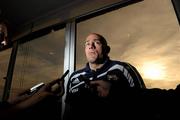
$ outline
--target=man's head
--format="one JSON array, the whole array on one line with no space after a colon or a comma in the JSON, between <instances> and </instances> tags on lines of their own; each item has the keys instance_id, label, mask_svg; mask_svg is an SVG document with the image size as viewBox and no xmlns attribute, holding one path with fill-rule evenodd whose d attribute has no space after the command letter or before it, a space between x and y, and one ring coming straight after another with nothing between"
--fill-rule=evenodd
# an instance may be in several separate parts
<instances>
[{"instance_id":1,"label":"man's head","mask_svg":"<svg viewBox=\"0 0 180 120\"><path fill-rule=\"evenodd\" d=\"M7 28L8 30L6 22L0 19L0 44L7 45L8 33L8 31Z\"/></svg>"},{"instance_id":2,"label":"man's head","mask_svg":"<svg viewBox=\"0 0 180 120\"><path fill-rule=\"evenodd\" d=\"M107 43L106 39L101 35L96 33L92 33L88 35L86 39L85 46L85 51L86 57L88 61L88 62L93 63L97 63L101 62L100 63L104 61L107 57L108 59L108 53L110 52L110 48Z\"/></svg>"}]
</instances>

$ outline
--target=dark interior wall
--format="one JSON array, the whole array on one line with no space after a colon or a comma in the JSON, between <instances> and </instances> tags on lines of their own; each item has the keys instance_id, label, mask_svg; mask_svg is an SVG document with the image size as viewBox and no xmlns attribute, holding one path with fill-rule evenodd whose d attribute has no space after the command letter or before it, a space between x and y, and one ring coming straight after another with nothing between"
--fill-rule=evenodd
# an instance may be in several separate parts
<instances>
[{"instance_id":1,"label":"dark interior wall","mask_svg":"<svg viewBox=\"0 0 180 120\"><path fill-rule=\"evenodd\" d=\"M111 4L123 1L129 1L127 0L100 0L102 1L96 0L75 0L77 1L73 1L67 5L62 7L56 8L48 12L44 15L38 17L40 18L34 19L34 21L29 21L29 24L27 24L19 29L16 35L13 39L15 39L15 40L22 37L23 36L27 35L30 31L35 31L48 27L48 26L63 22L69 19L71 19L78 16L82 15L86 13L100 8ZM32 25L33 23L33 27L32 29Z\"/></svg>"}]
</instances>

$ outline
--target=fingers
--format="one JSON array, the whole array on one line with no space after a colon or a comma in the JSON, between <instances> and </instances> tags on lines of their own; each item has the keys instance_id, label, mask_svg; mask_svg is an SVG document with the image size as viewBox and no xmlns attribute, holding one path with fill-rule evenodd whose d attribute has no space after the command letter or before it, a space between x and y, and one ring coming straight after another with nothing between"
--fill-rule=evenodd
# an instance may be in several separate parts
<instances>
[{"instance_id":1,"label":"fingers","mask_svg":"<svg viewBox=\"0 0 180 120\"><path fill-rule=\"evenodd\" d=\"M104 97L108 96L111 86L111 83L108 82L103 80L99 80L95 81L91 81L90 84L91 85L96 86L96 89L98 93L98 96Z\"/></svg>"},{"instance_id":2,"label":"fingers","mask_svg":"<svg viewBox=\"0 0 180 120\"><path fill-rule=\"evenodd\" d=\"M109 90L104 89L101 87L97 87L98 95L98 96L105 97L107 96L109 92L107 91Z\"/></svg>"},{"instance_id":3,"label":"fingers","mask_svg":"<svg viewBox=\"0 0 180 120\"><path fill-rule=\"evenodd\" d=\"M54 80L48 83L51 87L52 86L55 84L57 84L61 82L61 81L65 81L61 79L57 79L55 80Z\"/></svg>"},{"instance_id":4,"label":"fingers","mask_svg":"<svg viewBox=\"0 0 180 120\"><path fill-rule=\"evenodd\" d=\"M53 81L52 81L48 83L44 86L43 85L42 89L39 90L42 91L43 91L51 93L57 96L59 96L63 95L64 91L64 80L62 81L58 81L58 79Z\"/></svg>"},{"instance_id":5,"label":"fingers","mask_svg":"<svg viewBox=\"0 0 180 120\"><path fill-rule=\"evenodd\" d=\"M21 96L26 94L29 93L29 89L25 89L27 90L24 90L18 93L17 96Z\"/></svg>"}]
</instances>

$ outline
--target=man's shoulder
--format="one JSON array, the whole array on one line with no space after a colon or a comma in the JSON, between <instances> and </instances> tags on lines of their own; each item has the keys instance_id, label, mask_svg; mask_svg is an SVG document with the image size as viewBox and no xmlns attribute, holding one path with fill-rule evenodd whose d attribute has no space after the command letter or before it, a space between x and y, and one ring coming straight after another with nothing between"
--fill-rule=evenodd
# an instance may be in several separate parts
<instances>
[{"instance_id":1,"label":"man's shoulder","mask_svg":"<svg viewBox=\"0 0 180 120\"><path fill-rule=\"evenodd\" d=\"M82 74L84 74L86 70L86 68L80 68L82 69L75 70L71 75L71 77Z\"/></svg>"},{"instance_id":2,"label":"man's shoulder","mask_svg":"<svg viewBox=\"0 0 180 120\"><path fill-rule=\"evenodd\" d=\"M111 62L111 64L118 64L126 68L127 67L133 67L131 68L136 69L131 63L123 61L114 60L110 60Z\"/></svg>"},{"instance_id":3,"label":"man's shoulder","mask_svg":"<svg viewBox=\"0 0 180 120\"><path fill-rule=\"evenodd\" d=\"M75 74L82 73L86 70L86 68L82 68L77 70L76 70L71 74Z\"/></svg>"},{"instance_id":4,"label":"man's shoulder","mask_svg":"<svg viewBox=\"0 0 180 120\"><path fill-rule=\"evenodd\" d=\"M112 63L110 63L114 65L112 66L117 66L117 67L122 69L119 69L123 71L121 72L124 72L127 76L128 72L131 77L132 80L133 78L133 81L136 87L141 88L146 88L144 81L141 75L134 65L131 64L131 63L123 61L120 61L112 60Z\"/></svg>"},{"instance_id":5,"label":"man's shoulder","mask_svg":"<svg viewBox=\"0 0 180 120\"><path fill-rule=\"evenodd\" d=\"M125 67L130 66L134 67L134 66L127 62L116 60L110 60L109 64L110 62L109 66L119 66L123 68L127 68Z\"/></svg>"},{"instance_id":6,"label":"man's shoulder","mask_svg":"<svg viewBox=\"0 0 180 120\"><path fill-rule=\"evenodd\" d=\"M111 59L109 61L113 64L120 64L122 65L126 62L123 61Z\"/></svg>"}]
</instances>

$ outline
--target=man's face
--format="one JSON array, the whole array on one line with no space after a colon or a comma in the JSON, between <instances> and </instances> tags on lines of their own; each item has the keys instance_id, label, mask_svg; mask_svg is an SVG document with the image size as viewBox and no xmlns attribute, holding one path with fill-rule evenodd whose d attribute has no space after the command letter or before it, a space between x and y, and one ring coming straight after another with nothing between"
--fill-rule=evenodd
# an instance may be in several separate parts
<instances>
[{"instance_id":1,"label":"man's face","mask_svg":"<svg viewBox=\"0 0 180 120\"><path fill-rule=\"evenodd\" d=\"M85 44L85 54L88 62L91 63L96 63L99 59L103 57L102 50L102 45L100 41L99 40L99 36L98 36L95 34L91 34L87 36Z\"/></svg>"}]
</instances>

